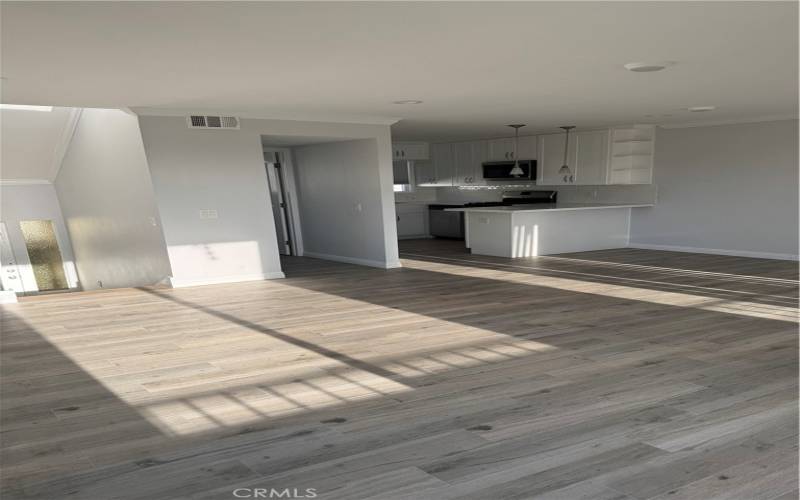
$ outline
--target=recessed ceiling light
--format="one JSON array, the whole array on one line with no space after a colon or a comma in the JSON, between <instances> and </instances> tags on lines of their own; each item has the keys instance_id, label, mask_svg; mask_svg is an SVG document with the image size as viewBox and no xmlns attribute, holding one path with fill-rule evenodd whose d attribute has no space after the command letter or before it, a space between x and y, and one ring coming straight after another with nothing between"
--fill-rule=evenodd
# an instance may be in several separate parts
<instances>
[{"instance_id":1,"label":"recessed ceiling light","mask_svg":"<svg viewBox=\"0 0 800 500\"><path fill-rule=\"evenodd\" d=\"M671 64L662 62L662 63L633 62L632 62L624 65L624 68L629 71L636 72L653 72L660 71L666 68L666 67Z\"/></svg>"},{"instance_id":2,"label":"recessed ceiling light","mask_svg":"<svg viewBox=\"0 0 800 500\"><path fill-rule=\"evenodd\" d=\"M52 106L23 105L9 104L0 104L0 109L15 110L36 111L47 112L51 112L53 108Z\"/></svg>"},{"instance_id":3,"label":"recessed ceiling light","mask_svg":"<svg viewBox=\"0 0 800 500\"><path fill-rule=\"evenodd\" d=\"M716 106L693 106L695 107L691 107L687 108L688 111L693 112L705 112L712 111L716 109Z\"/></svg>"},{"instance_id":4,"label":"recessed ceiling light","mask_svg":"<svg viewBox=\"0 0 800 500\"><path fill-rule=\"evenodd\" d=\"M393 104L405 105L406 104L420 104L424 102L421 100L407 99L409 100L401 100L393 101Z\"/></svg>"}]
</instances>

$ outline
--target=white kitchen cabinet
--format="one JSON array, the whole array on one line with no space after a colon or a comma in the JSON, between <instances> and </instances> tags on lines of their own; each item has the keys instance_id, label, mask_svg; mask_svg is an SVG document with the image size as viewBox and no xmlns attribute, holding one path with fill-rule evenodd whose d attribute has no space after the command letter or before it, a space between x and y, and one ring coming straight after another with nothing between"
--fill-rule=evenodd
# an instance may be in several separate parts
<instances>
[{"instance_id":1,"label":"white kitchen cabinet","mask_svg":"<svg viewBox=\"0 0 800 500\"><path fill-rule=\"evenodd\" d=\"M536 136L521 136L519 139L518 150L515 155L515 138L508 138L496 139L488 141L488 161L512 161L518 158L522 160L537 158L537 140Z\"/></svg>"},{"instance_id":2,"label":"white kitchen cabinet","mask_svg":"<svg viewBox=\"0 0 800 500\"><path fill-rule=\"evenodd\" d=\"M413 161L414 169L414 178L416 186L436 186L436 174L433 162L432 161L421 161Z\"/></svg>"},{"instance_id":3,"label":"white kitchen cabinet","mask_svg":"<svg viewBox=\"0 0 800 500\"><path fill-rule=\"evenodd\" d=\"M606 184L607 178L609 142L610 134L608 130L598 130L580 132L576 133L574 139L577 150L576 154L574 183L582 185L595 185ZM573 137L569 137L572 143Z\"/></svg>"},{"instance_id":4,"label":"white kitchen cabinet","mask_svg":"<svg viewBox=\"0 0 800 500\"><path fill-rule=\"evenodd\" d=\"M396 142L392 144L392 154L393 160L425 160L429 159L429 148L427 143L416 143Z\"/></svg>"},{"instance_id":5,"label":"white kitchen cabinet","mask_svg":"<svg viewBox=\"0 0 800 500\"><path fill-rule=\"evenodd\" d=\"M518 153L518 159L523 160L537 159L537 136L519 136Z\"/></svg>"},{"instance_id":6,"label":"white kitchen cabinet","mask_svg":"<svg viewBox=\"0 0 800 500\"><path fill-rule=\"evenodd\" d=\"M537 180L537 184L544 185L561 185L575 183L570 181L569 175L560 174L559 171L564 162L564 144L565 138L564 134L548 134L538 136L538 154L537 165L538 171ZM568 163L573 175L573 181L575 180L576 150L577 150L573 135L571 134L568 153Z\"/></svg>"},{"instance_id":7,"label":"white kitchen cabinet","mask_svg":"<svg viewBox=\"0 0 800 500\"><path fill-rule=\"evenodd\" d=\"M593 185L606 184L608 163L609 130L605 130L570 132L567 158L570 174L558 173L564 162L564 148L565 134L551 134L539 136L538 164L539 174L538 185Z\"/></svg>"},{"instance_id":8,"label":"white kitchen cabinet","mask_svg":"<svg viewBox=\"0 0 800 500\"><path fill-rule=\"evenodd\" d=\"M433 166L435 173L435 177L432 185L439 186L452 186L456 177L456 172L453 154L453 144L433 144L431 147L431 154Z\"/></svg>"},{"instance_id":9,"label":"white kitchen cabinet","mask_svg":"<svg viewBox=\"0 0 800 500\"><path fill-rule=\"evenodd\" d=\"M396 209L397 233L399 238L425 237L428 233L427 220L428 212L427 205L422 205L403 203L399 203L395 205Z\"/></svg>"},{"instance_id":10,"label":"white kitchen cabinet","mask_svg":"<svg viewBox=\"0 0 800 500\"><path fill-rule=\"evenodd\" d=\"M488 140L488 161L509 161L514 160L514 138L502 138L500 139Z\"/></svg>"},{"instance_id":11,"label":"white kitchen cabinet","mask_svg":"<svg viewBox=\"0 0 800 500\"><path fill-rule=\"evenodd\" d=\"M453 145L453 154L456 171L454 185L481 185L485 184L482 173L482 164L487 158L487 141L473 141L467 142L457 143Z\"/></svg>"}]
</instances>

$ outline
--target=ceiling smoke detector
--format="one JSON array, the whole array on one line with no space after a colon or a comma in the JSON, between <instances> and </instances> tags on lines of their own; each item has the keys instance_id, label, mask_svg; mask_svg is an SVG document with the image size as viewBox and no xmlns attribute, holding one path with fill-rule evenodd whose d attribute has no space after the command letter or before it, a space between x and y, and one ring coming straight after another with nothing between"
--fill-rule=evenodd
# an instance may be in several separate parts
<instances>
[{"instance_id":1,"label":"ceiling smoke detector","mask_svg":"<svg viewBox=\"0 0 800 500\"><path fill-rule=\"evenodd\" d=\"M661 71L671 64L665 62L661 63L631 62L633 63L628 63L623 66L626 70L634 72L652 72Z\"/></svg>"}]
</instances>

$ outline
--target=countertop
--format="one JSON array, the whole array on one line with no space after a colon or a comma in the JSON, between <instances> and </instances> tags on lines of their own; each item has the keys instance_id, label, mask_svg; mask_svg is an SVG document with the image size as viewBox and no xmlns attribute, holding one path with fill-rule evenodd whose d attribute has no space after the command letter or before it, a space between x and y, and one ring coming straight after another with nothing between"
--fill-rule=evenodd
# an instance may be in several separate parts
<instances>
[{"instance_id":1,"label":"countertop","mask_svg":"<svg viewBox=\"0 0 800 500\"><path fill-rule=\"evenodd\" d=\"M485 207L473 207L453 208L445 209L448 211L474 212L511 213L534 212L555 211L590 210L598 209L621 208L653 207L653 204L602 204L594 203L590 204L574 203L558 203L554 204L520 205Z\"/></svg>"}]
</instances>

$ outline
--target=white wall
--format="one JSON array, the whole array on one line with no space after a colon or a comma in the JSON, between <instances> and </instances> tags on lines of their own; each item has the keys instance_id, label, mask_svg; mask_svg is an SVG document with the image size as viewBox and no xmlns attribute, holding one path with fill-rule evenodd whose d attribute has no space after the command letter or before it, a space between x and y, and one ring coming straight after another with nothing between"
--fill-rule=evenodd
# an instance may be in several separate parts
<instances>
[{"instance_id":1,"label":"white wall","mask_svg":"<svg viewBox=\"0 0 800 500\"><path fill-rule=\"evenodd\" d=\"M658 185L658 205L653 208L633 210L631 230L631 246L701 251L761 257L798 258L798 120L658 130L656 141L654 182Z\"/></svg>"},{"instance_id":2,"label":"white wall","mask_svg":"<svg viewBox=\"0 0 800 500\"><path fill-rule=\"evenodd\" d=\"M173 271L173 285L178 286L194 284L282 277L262 152L262 136L332 137L346 139L372 139L377 144L371 164L378 170L378 180L369 188L375 193L381 193L378 210L384 222L382 230L372 236L384 240L386 262L398 262L392 190L390 127L386 125L371 125L255 119L241 119L241 130L208 130L188 129L184 116L140 116L140 124ZM200 219L200 210L217 210L218 219ZM304 230L307 221L302 219Z\"/></svg>"},{"instance_id":3,"label":"white wall","mask_svg":"<svg viewBox=\"0 0 800 500\"><path fill-rule=\"evenodd\" d=\"M13 252L17 262L23 287L26 292L37 291L38 289L30 263L24 239L18 222L26 220L52 220L65 269L65 275L70 288L77 288L77 275L75 269L73 251L54 187L48 183L40 184L12 185L0 185L0 220L6 223Z\"/></svg>"},{"instance_id":4,"label":"white wall","mask_svg":"<svg viewBox=\"0 0 800 500\"><path fill-rule=\"evenodd\" d=\"M304 250L306 255L379 267L398 267L400 262L387 260L387 246L384 239L383 192L381 184L378 144L375 139L326 143L293 148L294 174L298 189L299 205L303 231Z\"/></svg>"},{"instance_id":5,"label":"white wall","mask_svg":"<svg viewBox=\"0 0 800 500\"><path fill-rule=\"evenodd\" d=\"M143 146L136 117L119 110L103 109L84 109L55 182L55 186L73 246L79 278L84 289L100 289L99 281L106 288L152 285L166 280L171 275Z\"/></svg>"},{"instance_id":6,"label":"white wall","mask_svg":"<svg viewBox=\"0 0 800 500\"><path fill-rule=\"evenodd\" d=\"M79 110L72 108L53 107L51 111L39 111L12 109L0 109L0 175L4 180L13 179L38 179L52 181L63 152L63 148L72 132L73 121Z\"/></svg>"}]
</instances>

